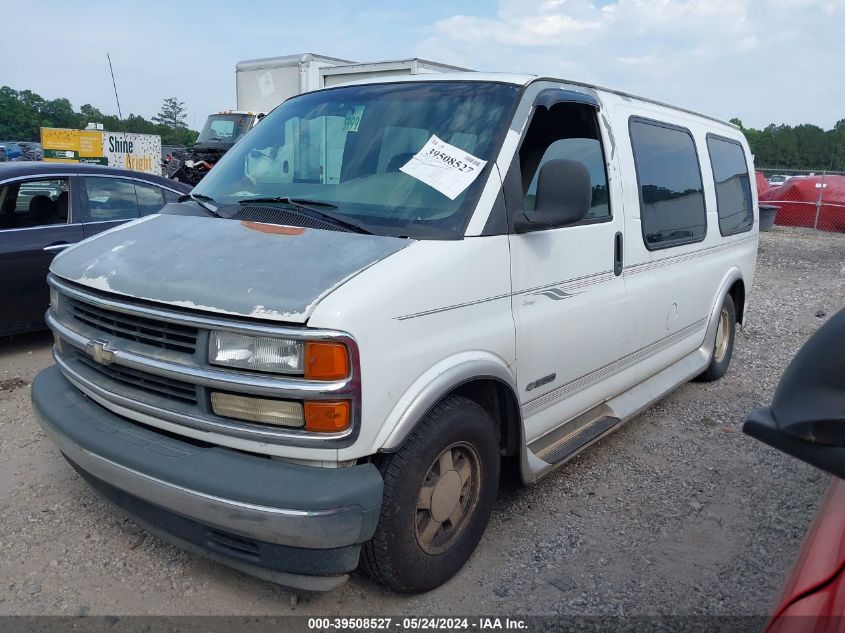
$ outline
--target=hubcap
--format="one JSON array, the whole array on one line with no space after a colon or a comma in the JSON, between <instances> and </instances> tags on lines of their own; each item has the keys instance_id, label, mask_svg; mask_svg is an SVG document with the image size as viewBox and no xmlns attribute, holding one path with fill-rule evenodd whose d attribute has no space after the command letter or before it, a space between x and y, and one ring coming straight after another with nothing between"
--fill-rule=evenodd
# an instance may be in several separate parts
<instances>
[{"instance_id":1,"label":"hubcap","mask_svg":"<svg viewBox=\"0 0 845 633\"><path fill-rule=\"evenodd\" d=\"M416 508L415 535L420 547L429 554L437 554L449 549L464 529L478 501L480 486L480 462L477 453L473 447L465 443L456 443L444 450L430 466L419 492Z\"/></svg>"},{"instance_id":2,"label":"hubcap","mask_svg":"<svg viewBox=\"0 0 845 633\"><path fill-rule=\"evenodd\" d=\"M724 358L728 348L730 327L728 311L724 308L721 309L716 337L714 355L717 362L721 362Z\"/></svg>"}]
</instances>

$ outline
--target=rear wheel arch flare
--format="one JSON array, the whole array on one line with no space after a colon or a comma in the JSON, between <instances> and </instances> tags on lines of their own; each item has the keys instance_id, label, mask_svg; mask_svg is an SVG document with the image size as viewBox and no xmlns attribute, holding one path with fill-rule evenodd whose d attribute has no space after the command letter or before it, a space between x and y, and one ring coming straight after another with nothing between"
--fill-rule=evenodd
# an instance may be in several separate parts
<instances>
[{"instance_id":1,"label":"rear wheel arch flare","mask_svg":"<svg viewBox=\"0 0 845 633\"><path fill-rule=\"evenodd\" d=\"M745 295L745 286L743 280L740 278L733 283L728 291L732 298L733 299L736 312L736 322L742 324L744 319Z\"/></svg>"}]
</instances>

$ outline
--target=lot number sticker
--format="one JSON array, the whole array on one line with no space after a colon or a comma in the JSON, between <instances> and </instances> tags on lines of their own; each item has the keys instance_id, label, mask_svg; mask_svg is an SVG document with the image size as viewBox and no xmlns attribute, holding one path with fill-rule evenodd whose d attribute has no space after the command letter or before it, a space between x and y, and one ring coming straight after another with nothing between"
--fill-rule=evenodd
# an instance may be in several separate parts
<instances>
[{"instance_id":1,"label":"lot number sticker","mask_svg":"<svg viewBox=\"0 0 845 633\"><path fill-rule=\"evenodd\" d=\"M477 177L488 161L482 160L455 146L451 145L432 135L428 141L400 170L437 190L452 200L461 194Z\"/></svg>"}]
</instances>

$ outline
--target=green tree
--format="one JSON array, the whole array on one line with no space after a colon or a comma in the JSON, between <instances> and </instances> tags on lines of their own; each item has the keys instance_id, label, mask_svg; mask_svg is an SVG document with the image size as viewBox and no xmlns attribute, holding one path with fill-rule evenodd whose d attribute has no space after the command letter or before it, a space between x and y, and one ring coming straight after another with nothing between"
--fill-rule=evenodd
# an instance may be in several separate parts
<instances>
[{"instance_id":1,"label":"green tree","mask_svg":"<svg viewBox=\"0 0 845 633\"><path fill-rule=\"evenodd\" d=\"M178 130L187 128L186 119L187 117L185 104L174 97L170 97L163 100L160 113L152 118L153 122Z\"/></svg>"},{"instance_id":2,"label":"green tree","mask_svg":"<svg viewBox=\"0 0 845 633\"><path fill-rule=\"evenodd\" d=\"M18 91L3 85L0 89L0 140L38 141L40 137L40 127L62 127L74 129L84 129L88 123L101 123L108 130L161 135L163 144L191 145L196 141L197 132L189 129L185 123L184 104L173 99L165 100L165 104L173 100L178 110L174 120L180 121L178 125L164 124L157 120L151 121L139 115L131 114L122 122L117 116L104 114L101 110L90 104L84 104L75 112L70 101L64 98L46 100L39 95L29 90Z\"/></svg>"},{"instance_id":3,"label":"green tree","mask_svg":"<svg viewBox=\"0 0 845 633\"><path fill-rule=\"evenodd\" d=\"M78 115L74 112L70 101L64 98L60 98L49 101L44 101L41 106L40 111L40 126L45 127L74 128L78 122Z\"/></svg>"},{"instance_id":4,"label":"green tree","mask_svg":"<svg viewBox=\"0 0 845 633\"><path fill-rule=\"evenodd\" d=\"M811 124L803 124L795 126L771 124L761 130L744 127L740 119L736 118L730 122L737 124L745 135L758 166L787 169L797 169L845 171L845 119L840 120L830 131Z\"/></svg>"}]
</instances>

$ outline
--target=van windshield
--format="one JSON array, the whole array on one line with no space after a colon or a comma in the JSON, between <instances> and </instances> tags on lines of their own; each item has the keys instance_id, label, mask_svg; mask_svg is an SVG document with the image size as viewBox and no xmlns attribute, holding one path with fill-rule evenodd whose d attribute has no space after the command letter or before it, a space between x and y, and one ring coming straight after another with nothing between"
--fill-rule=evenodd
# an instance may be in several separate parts
<instances>
[{"instance_id":1,"label":"van windshield","mask_svg":"<svg viewBox=\"0 0 845 633\"><path fill-rule=\"evenodd\" d=\"M373 233L427 239L458 239L479 194L492 160L520 91L517 86L496 83L434 81L350 86L309 93L288 100L273 111L230 150L194 190L195 194L209 197L218 205L248 204L249 199L293 198L335 206L331 213L351 219ZM448 163L435 178L407 165L428 142L435 143ZM461 173L463 160L479 161L469 168L472 174Z\"/></svg>"}]
</instances>

